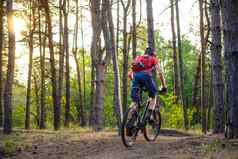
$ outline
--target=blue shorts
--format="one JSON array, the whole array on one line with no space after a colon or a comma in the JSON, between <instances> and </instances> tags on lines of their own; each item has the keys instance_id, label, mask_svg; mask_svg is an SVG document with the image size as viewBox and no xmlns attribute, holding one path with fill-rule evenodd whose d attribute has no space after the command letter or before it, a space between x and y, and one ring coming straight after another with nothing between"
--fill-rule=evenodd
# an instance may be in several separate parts
<instances>
[{"instance_id":1,"label":"blue shorts","mask_svg":"<svg viewBox=\"0 0 238 159\"><path fill-rule=\"evenodd\" d=\"M152 98L156 96L157 92L157 88L155 83L151 76L143 72L137 72L139 73L134 73L134 76L132 82L131 93L131 97L133 102L137 102L138 103L140 99L139 94L139 88L145 88L148 92L149 97L153 97Z\"/></svg>"}]
</instances>

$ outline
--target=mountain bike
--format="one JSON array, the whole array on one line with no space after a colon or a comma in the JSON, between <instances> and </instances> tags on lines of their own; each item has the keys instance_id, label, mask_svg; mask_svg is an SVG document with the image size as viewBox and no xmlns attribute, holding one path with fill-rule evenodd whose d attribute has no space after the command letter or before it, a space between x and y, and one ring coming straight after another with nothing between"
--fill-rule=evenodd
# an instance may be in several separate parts
<instances>
[{"instance_id":1,"label":"mountain bike","mask_svg":"<svg viewBox=\"0 0 238 159\"><path fill-rule=\"evenodd\" d=\"M121 137L123 144L127 147L132 147L134 144L140 130L143 133L144 137L148 142L152 142L155 141L159 134L161 126L161 114L159 110L158 101L155 110L154 109L150 115L149 111L148 110L150 102L149 98L146 99L148 100L143 100L142 97L142 93L146 91L146 90L142 88L138 88L139 90L139 95L140 99L138 105L138 111L136 111L132 114L130 119L128 119L129 111L130 113L132 108L128 108L128 109L124 115L123 121L121 127ZM150 118L151 114L153 117L153 119L151 122ZM130 124L130 127L127 126Z\"/></svg>"}]
</instances>

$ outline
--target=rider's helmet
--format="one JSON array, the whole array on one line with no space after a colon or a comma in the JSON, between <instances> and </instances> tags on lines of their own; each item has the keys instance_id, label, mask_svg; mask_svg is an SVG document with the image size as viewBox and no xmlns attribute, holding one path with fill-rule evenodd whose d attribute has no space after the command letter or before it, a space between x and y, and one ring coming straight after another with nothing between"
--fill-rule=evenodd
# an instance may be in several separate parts
<instances>
[{"instance_id":1,"label":"rider's helmet","mask_svg":"<svg viewBox=\"0 0 238 159\"><path fill-rule=\"evenodd\" d=\"M150 47L146 48L146 49L144 54L147 55L152 56L156 56L156 53L154 48Z\"/></svg>"}]
</instances>

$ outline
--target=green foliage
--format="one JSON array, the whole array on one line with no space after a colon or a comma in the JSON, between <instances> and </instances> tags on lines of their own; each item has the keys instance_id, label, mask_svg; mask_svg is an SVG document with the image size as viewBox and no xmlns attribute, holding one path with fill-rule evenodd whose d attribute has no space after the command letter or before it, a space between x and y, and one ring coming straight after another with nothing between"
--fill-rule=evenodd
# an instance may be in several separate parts
<instances>
[{"instance_id":1,"label":"green foliage","mask_svg":"<svg viewBox=\"0 0 238 159\"><path fill-rule=\"evenodd\" d=\"M161 107L162 123L162 127L167 128L177 128L181 129L184 128L183 117L183 111L182 107L177 100L177 99L173 94L169 94L165 96L160 96ZM191 108L190 108L188 112L188 117L190 122L192 119L192 114L193 114L195 110Z\"/></svg>"},{"instance_id":2,"label":"green foliage","mask_svg":"<svg viewBox=\"0 0 238 159\"><path fill-rule=\"evenodd\" d=\"M162 122L162 126L166 128L182 128L183 126L183 116L182 107L178 104L177 104L175 100L176 100L174 96L170 94L171 95L166 96L162 96L160 97L163 102L164 103L162 109L161 107Z\"/></svg>"},{"instance_id":3,"label":"green foliage","mask_svg":"<svg viewBox=\"0 0 238 159\"><path fill-rule=\"evenodd\" d=\"M25 137L21 131L21 133L17 132L14 132L10 135L2 135L4 134L0 133L0 156L3 156L8 157L13 155L17 152L15 151L20 151L28 147L30 147L30 144L25 141Z\"/></svg>"},{"instance_id":4,"label":"green foliage","mask_svg":"<svg viewBox=\"0 0 238 159\"><path fill-rule=\"evenodd\" d=\"M24 125L25 109L25 97L26 91L24 87L20 85L15 85L13 89L13 126L16 127L23 127Z\"/></svg>"},{"instance_id":5,"label":"green foliage","mask_svg":"<svg viewBox=\"0 0 238 159\"><path fill-rule=\"evenodd\" d=\"M3 150L1 150L5 157L6 156L10 156L11 155L16 151L17 147L15 141L14 141L10 139L5 141L4 141L2 145L1 144L1 149Z\"/></svg>"}]
</instances>

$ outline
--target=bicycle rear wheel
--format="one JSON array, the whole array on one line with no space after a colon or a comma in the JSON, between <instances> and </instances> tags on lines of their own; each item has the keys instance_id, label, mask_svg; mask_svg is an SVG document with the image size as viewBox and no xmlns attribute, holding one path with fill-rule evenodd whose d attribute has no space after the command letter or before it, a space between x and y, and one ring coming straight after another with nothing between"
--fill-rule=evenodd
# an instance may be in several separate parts
<instances>
[{"instance_id":1,"label":"bicycle rear wheel","mask_svg":"<svg viewBox=\"0 0 238 159\"><path fill-rule=\"evenodd\" d=\"M144 136L147 141L151 142L155 141L158 136L160 132L161 126L161 114L159 110L160 109L155 109L157 110L153 111L153 116L154 120L150 122L147 119L144 130L143 131Z\"/></svg>"},{"instance_id":2,"label":"bicycle rear wheel","mask_svg":"<svg viewBox=\"0 0 238 159\"><path fill-rule=\"evenodd\" d=\"M137 117L134 115L133 114L131 119L128 119L128 115L131 110L131 108L129 108L126 112L124 116L123 121L121 127L121 138L123 143L126 147L130 147L133 146L133 145L136 140L137 135L138 133L138 129L136 125L136 123ZM129 126L128 128L128 124L132 124Z\"/></svg>"}]
</instances>

